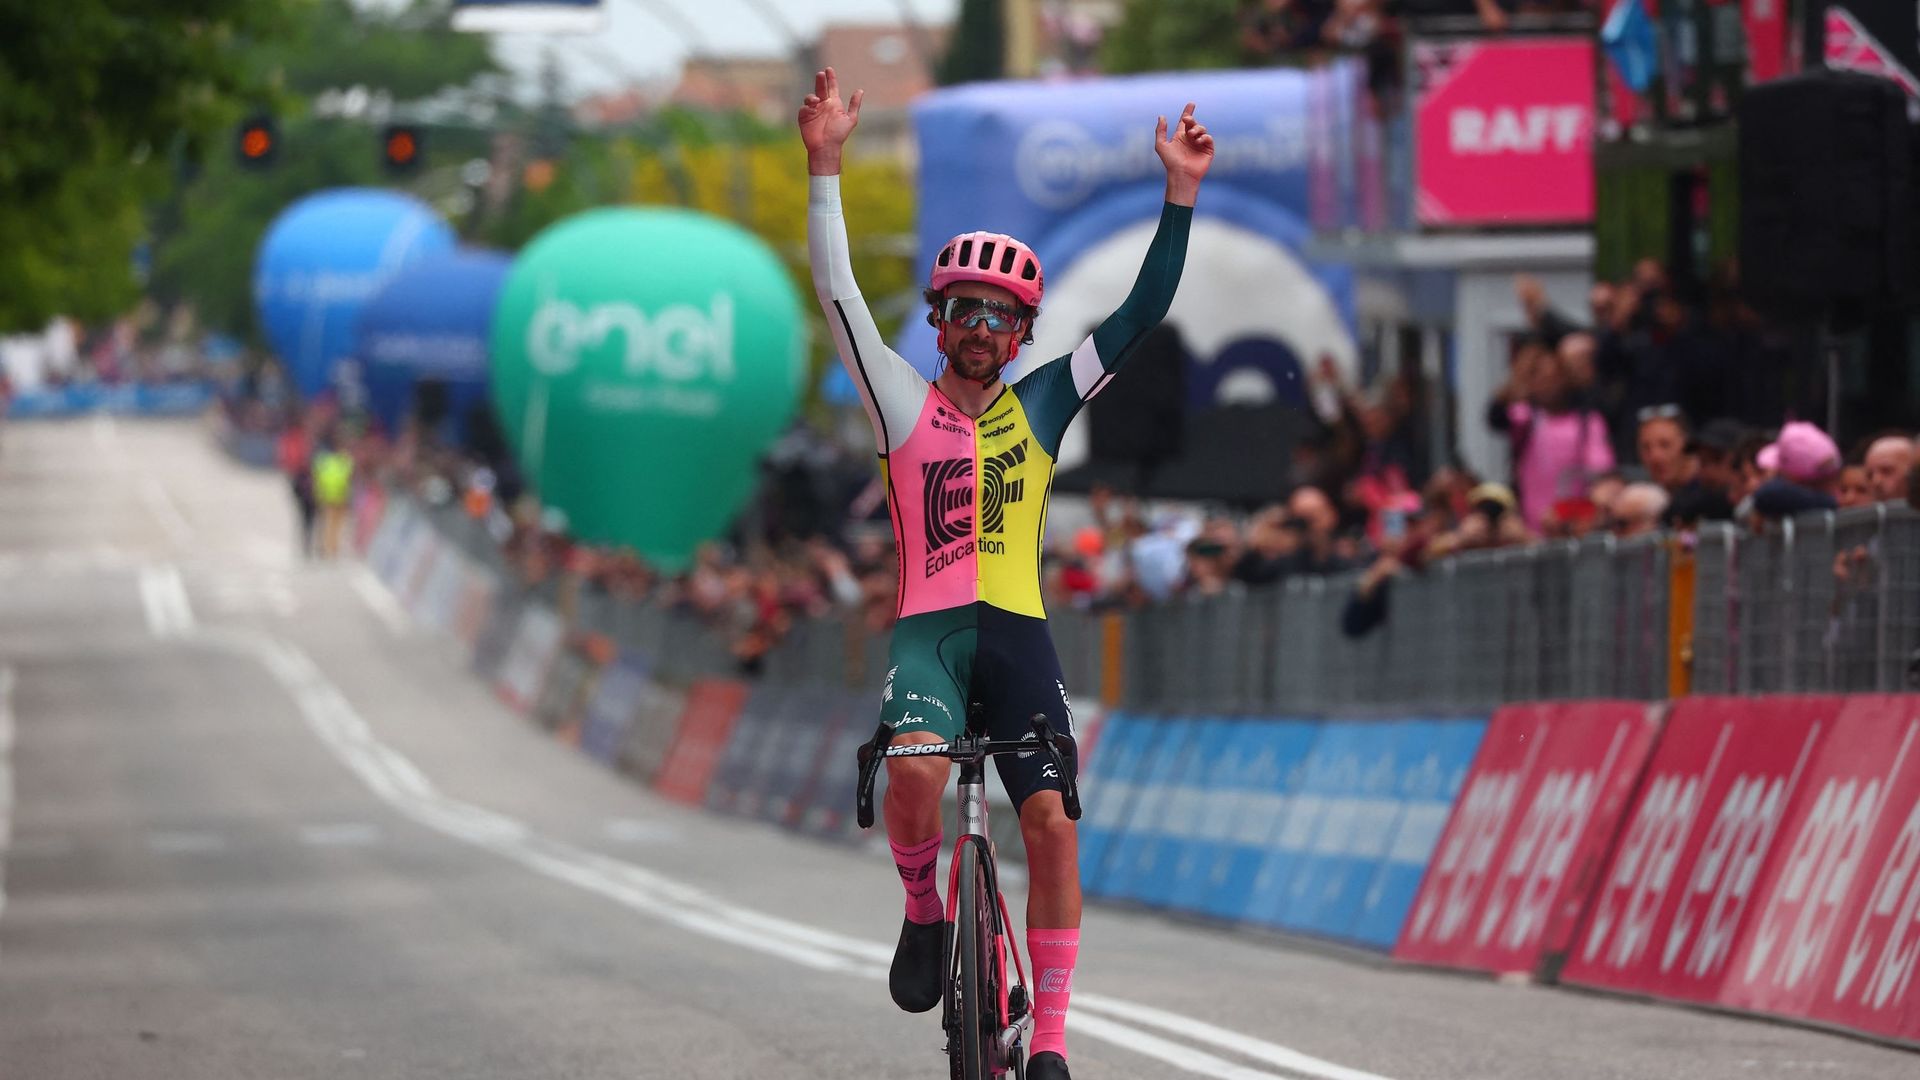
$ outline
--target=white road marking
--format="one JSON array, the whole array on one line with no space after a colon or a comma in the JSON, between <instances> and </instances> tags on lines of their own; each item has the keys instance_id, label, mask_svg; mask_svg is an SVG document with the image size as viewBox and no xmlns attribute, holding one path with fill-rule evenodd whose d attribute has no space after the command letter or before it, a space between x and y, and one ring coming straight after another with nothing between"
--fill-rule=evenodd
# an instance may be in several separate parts
<instances>
[{"instance_id":1,"label":"white road marking","mask_svg":"<svg viewBox=\"0 0 1920 1080\"><path fill-rule=\"evenodd\" d=\"M16 552L0 555L0 579L23 577L35 578L84 575L127 570L149 565L149 558L107 545L97 544L88 549L70 549L32 553Z\"/></svg>"},{"instance_id":2,"label":"white road marking","mask_svg":"<svg viewBox=\"0 0 1920 1080\"><path fill-rule=\"evenodd\" d=\"M382 830L375 824L356 822L303 825L299 830L301 842L313 846L329 847L336 846L365 846L379 843L383 838Z\"/></svg>"},{"instance_id":3,"label":"white road marking","mask_svg":"<svg viewBox=\"0 0 1920 1080\"><path fill-rule=\"evenodd\" d=\"M411 629L411 620L387 588L366 565L355 562L348 571L348 580L354 590L394 636L405 635Z\"/></svg>"},{"instance_id":4,"label":"white road marking","mask_svg":"<svg viewBox=\"0 0 1920 1080\"><path fill-rule=\"evenodd\" d=\"M160 854L187 854L215 852L225 850L228 845L225 837L215 833L182 830L178 831L161 831L148 834L147 843L148 850Z\"/></svg>"},{"instance_id":5,"label":"white road marking","mask_svg":"<svg viewBox=\"0 0 1920 1080\"><path fill-rule=\"evenodd\" d=\"M58 835L40 836L14 836L10 846L0 844L6 851L7 856L15 860L31 858L54 858L67 856L75 852L75 844L70 838Z\"/></svg>"},{"instance_id":6,"label":"white road marking","mask_svg":"<svg viewBox=\"0 0 1920 1080\"><path fill-rule=\"evenodd\" d=\"M241 543L249 559L260 566L275 569L286 569L295 562L295 554L291 537L284 541L278 541L256 533L248 533L242 537Z\"/></svg>"},{"instance_id":7,"label":"white road marking","mask_svg":"<svg viewBox=\"0 0 1920 1080\"><path fill-rule=\"evenodd\" d=\"M192 610L181 575L177 567L170 565L145 567L140 576L140 592L150 632L156 637L168 637L188 633L193 629L194 621Z\"/></svg>"},{"instance_id":8,"label":"white road marking","mask_svg":"<svg viewBox=\"0 0 1920 1080\"><path fill-rule=\"evenodd\" d=\"M616 818L605 821L602 827L603 836L618 843L645 844L677 843L680 838L678 829L665 823L629 818Z\"/></svg>"},{"instance_id":9,"label":"white road marking","mask_svg":"<svg viewBox=\"0 0 1920 1080\"><path fill-rule=\"evenodd\" d=\"M194 540L194 531L159 479L149 477L143 481L140 488L141 498L167 535L169 541L177 547L185 548L192 547Z\"/></svg>"},{"instance_id":10,"label":"white road marking","mask_svg":"<svg viewBox=\"0 0 1920 1080\"><path fill-rule=\"evenodd\" d=\"M17 677L13 668L0 665L0 914L4 914L6 904L5 881L6 861L10 851L12 830L13 785L11 763L11 753L15 736L13 705L13 693Z\"/></svg>"},{"instance_id":11,"label":"white road marking","mask_svg":"<svg viewBox=\"0 0 1920 1080\"><path fill-rule=\"evenodd\" d=\"M541 836L517 820L441 794L413 763L381 742L351 704L302 651L267 635L224 628L202 632L200 639L256 658L283 684L311 731L378 797L405 816L429 828L484 849L548 877L594 893L687 930L809 967L878 981L885 978L891 948L729 903L702 889L645 868ZM1237 1064L1196 1049L1192 1043L1207 1044L1319 1080L1388 1080L1382 1076L1329 1063L1297 1051L1172 1012L1113 998L1077 993L1069 1024L1073 1030L1160 1061L1182 1072L1225 1080L1290 1080L1287 1075ZM1154 1026L1191 1040L1183 1043L1144 1032L1131 1025Z\"/></svg>"},{"instance_id":12,"label":"white road marking","mask_svg":"<svg viewBox=\"0 0 1920 1080\"><path fill-rule=\"evenodd\" d=\"M91 420L90 429L92 440L96 448L109 453L118 454L120 447L117 428L111 416L106 414L95 414Z\"/></svg>"}]
</instances>

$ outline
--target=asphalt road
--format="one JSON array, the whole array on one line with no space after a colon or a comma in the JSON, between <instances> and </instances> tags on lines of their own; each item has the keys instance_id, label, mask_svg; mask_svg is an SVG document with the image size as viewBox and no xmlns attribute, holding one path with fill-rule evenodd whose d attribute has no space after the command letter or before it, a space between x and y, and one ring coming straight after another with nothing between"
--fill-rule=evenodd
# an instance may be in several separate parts
<instances>
[{"instance_id":1,"label":"asphalt road","mask_svg":"<svg viewBox=\"0 0 1920 1080\"><path fill-rule=\"evenodd\" d=\"M278 478L229 463L200 424L88 420L0 428L0 1080L401 1078L797 1080L944 1076L936 1022L898 1013L887 1000L883 974L902 899L884 853L816 844L761 825L706 816L656 799L530 728L464 673L450 642L407 626L362 568L294 558L291 504ZM1920 1057L1828 1034L1681 1009L1419 971L1124 912L1089 911L1069 1039L1075 1077L1366 1080L1914 1078Z\"/></svg>"}]
</instances>

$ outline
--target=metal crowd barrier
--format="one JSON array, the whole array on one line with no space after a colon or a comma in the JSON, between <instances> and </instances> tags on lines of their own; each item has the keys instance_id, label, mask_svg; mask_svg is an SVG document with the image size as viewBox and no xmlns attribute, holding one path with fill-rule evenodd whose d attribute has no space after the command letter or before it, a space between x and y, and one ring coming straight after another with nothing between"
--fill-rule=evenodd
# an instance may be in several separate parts
<instances>
[{"instance_id":1,"label":"metal crowd barrier","mask_svg":"<svg viewBox=\"0 0 1920 1080\"><path fill-rule=\"evenodd\" d=\"M1692 689L1701 692L1736 693L1807 692L1894 692L1920 689L1920 515L1898 503L1841 512L1803 515L1765 536L1754 536L1723 525L1703 531L1696 554L1699 574L1693 614Z\"/></svg>"},{"instance_id":2,"label":"metal crowd barrier","mask_svg":"<svg viewBox=\"0 0 1920 1080\"><path fill-rule=\"evenodd\" d=\"M1069 689L1080 699L1153 714L1302 716L1379 711L1401 715L1485 711L1511 701L1610 698L1652 700L1682 693L1898 691L1920 688L1920 516L1896 503L1854 511L1805 515L1760 535L1725 523L1706 526L1691 544L1669 536L1553 542L1520 549L1467 553L1396 577L1385 622L1357 640L1344 635L1340 619L1361 574L1297 577L1274 586L1187 597L1124 614L1055 610L1049 620ZM419 507L443 534L509 585L511 603L554 606L576 630L600 634L648 659L654 678L681 685L705 675L742 673L735 645L744 627L620 599L556 573L534 587L523 585L485 525L453 506ZM758 665L757 676L784 685L878 691L886 675L888 639L850 612L797 622Z\"/></svg>"}]
</instances>

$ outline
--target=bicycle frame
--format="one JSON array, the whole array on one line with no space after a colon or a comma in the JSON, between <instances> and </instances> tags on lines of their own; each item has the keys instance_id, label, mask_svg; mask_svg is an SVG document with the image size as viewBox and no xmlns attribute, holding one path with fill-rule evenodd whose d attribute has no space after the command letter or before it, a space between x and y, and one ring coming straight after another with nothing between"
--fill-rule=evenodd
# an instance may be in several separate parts
<instances>
[{"instance_id":1,"label":"bicycle frame","mask_svg":"<svg viewBox=\"0 0 1920 1080\"><path fill-rule=\"evenodd\" d=\"M961 861L958 857L959 845L971 843L980 847L989 891L998 915L994 931L993 961L999 1020L1003 1021L997 1042L1004 1061L1017 1056L1017 1049L1024 1044L1032 1023L1031 1005L1024 1005L1016 1017L1012 1008L1012 991L1017 984L1026 999L1026 967L1016 940L1008 929L1012 926L1004 895L998 887L996 852L990 835L984 773L985 754L961 758L957 785L959 830L956 841L956 857L951 859L946 904L946 921L949 927L946 953L950 956L955 947L953 927L957 924ZM951 1027L954 1021L950 996L943 1004L943 1026ZM1016 981L1010 984L1006 977L1008 956L1012 957ZM972 737L963 735L962 748Z\"/></svg>"}]
</instances>

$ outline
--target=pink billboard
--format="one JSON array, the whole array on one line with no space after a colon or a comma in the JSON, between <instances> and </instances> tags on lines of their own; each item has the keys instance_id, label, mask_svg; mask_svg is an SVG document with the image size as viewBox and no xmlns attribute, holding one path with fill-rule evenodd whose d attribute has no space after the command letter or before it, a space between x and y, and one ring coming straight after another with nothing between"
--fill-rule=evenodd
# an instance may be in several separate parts
<instances>
[{"instance_id":1,"label":"pink billboard","mask_svg":"<svg viewBox=\"0 0 1920 1080\"><path fill-rule=\"evenodd\" d=\"M1594 110L1593 44L1584 38L1541 38L1489 41L1420 43L1415 46L1416 90L1416 213L1422 225L1527 225L1588 223L1593 215L1592 139Z\"/></svg>"}]
</instances>

